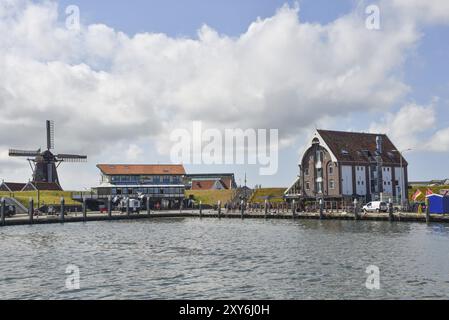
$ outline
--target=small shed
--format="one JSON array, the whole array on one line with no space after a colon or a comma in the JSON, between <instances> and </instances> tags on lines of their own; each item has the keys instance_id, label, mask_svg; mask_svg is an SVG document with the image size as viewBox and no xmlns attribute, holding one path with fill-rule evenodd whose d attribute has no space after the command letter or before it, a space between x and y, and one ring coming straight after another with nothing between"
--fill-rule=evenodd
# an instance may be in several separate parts
<instances>
[{"instance_id":1,"label":"small shed","mask_svg":"<svg viewBox=\"0 0 449 320\"><path fill-rule=\"evenodd\" d=\"M435 194L428 196L430 213L435 214L449 214L449 197L441 195Z\"/></svg>"}]
</instances>

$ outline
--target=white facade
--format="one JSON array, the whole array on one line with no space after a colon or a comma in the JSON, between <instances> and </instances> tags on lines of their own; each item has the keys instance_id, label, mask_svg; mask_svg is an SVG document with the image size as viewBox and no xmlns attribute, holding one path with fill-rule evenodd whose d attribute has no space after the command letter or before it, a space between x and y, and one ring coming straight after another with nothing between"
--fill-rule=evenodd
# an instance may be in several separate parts
<instances>
[{"instance_id":1,"label":"white facade","mask_svg":"<svg viewBox=\"0 0 449 320\"><path fill-rule=\"evenodd\" d=\"M383 187L383 193L386 195L393 195L393 189L394 183L392 179L392 168L390 167L382 167L382 171Z\"/></svg>"},{"instance_id":2,"label":"white facade","mask_svg":"<svg viewBox=\"0 0 449 320\"><path fill-rule=\"evenodd\" d=\"M341 166L342 178L341 180L342 182L342 194L345 195L353 195L353 183L352 166Z\"/></svg>"},{"instance_id":3,"label":"white facade","mask_svg":"<svg viewBox=\"0 0 449 320\"><path fill-rule=\"evenodd\" d=\"M396 188L396 195L401 195L401 199L407 199L407 186L405 186L405 172L404 168L396 167L395 170L395 179L399 182L397 186L395 186ZM399 193L399 188L402 191L400 192Z\"/></svg>"},{"instance_id":4,"label":"white facade","mask_svg":"<svg viewBox=\"0 0 449 320\"><path fill-rule=\"evenodd\" d=\"M355 170L356 178L356 194L362 196L366 196L367 194L367 190L366 171L366 167L364 166L356 166Z\"/></svg>"}]
</instances>

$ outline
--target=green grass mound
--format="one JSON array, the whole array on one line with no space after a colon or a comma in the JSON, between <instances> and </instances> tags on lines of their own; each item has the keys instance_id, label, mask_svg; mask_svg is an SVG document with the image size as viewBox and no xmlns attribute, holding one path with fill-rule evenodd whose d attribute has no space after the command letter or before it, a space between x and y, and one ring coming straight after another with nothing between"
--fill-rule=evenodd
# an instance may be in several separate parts
<instances>
[{"instance_id":1,"label":"green grass mound","mask_svg":"<svg viewBox=\"0 0 449 320\"><path fill-rule=\"evenodd\" d=\"M286 188L261 188L263 189L259 189L255 190L249 201L251 203L264 203L266 199L270 202L274 203L279 202L283 202L284 200L284 193L286 190Z\"/></svg>"}]
</instances>

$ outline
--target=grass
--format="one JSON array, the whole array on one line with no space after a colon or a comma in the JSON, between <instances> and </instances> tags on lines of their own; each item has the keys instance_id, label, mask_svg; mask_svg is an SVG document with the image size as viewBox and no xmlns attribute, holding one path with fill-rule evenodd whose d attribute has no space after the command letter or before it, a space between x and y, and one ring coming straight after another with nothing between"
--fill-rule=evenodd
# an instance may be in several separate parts
<instances>
[{"instance_id":1,"label":"grass","mask_svg":"<svg viewBox=\"0 0 449 320\"><path fill-rule=\"evenodd\" d=\"M271 203L283 202L284 200L283 198L286 188L261 188L263 189L259 189L255 190L249 201L251 203L264 203L267 198Z\"/></svg>"},{"instance_id":2,"label":"grass","mask_svg":"<svg viewBox=\"0 0 449 320\"><path fill-rule=\"evenodd\" d=\"M234 194L234 190L202 190L200 191L186 191L185 195L187 198L192 195L197 202L202 201L203 204L208 205L216 205L220 201L224 204L232 199ZM66 205L78 205L81 203L72 200L72 192L66 191L41 191L39 194L39 205L59 205L61 197L64 197ZM26 207L28 208L30 198L32 197L36 207L38 203L38 195L36 191L28 191L26 192L16 192L12 193L8 192L0 192L0 197L13 197Z\"/></svg>"},{"instance_id":3,"label":"grass","mask_svg":"<svg viewBox=\"0 0 449 320\"><path fill-rule=\"evenodd\" d=\"M66 191L42 191L39 193L39 206L46 205L59 205L61 197L64 197L66 205L78 205L81 203L72 200L71 196L72 192ZM12 193L8 192L0 192L0 197L13 197L26 207L28 208L29 203L29 199L32 197L34 201L36 207L38 204L38 195L37 191L27 191L25 192L16 192Z\"/></svg>"},{"instance_id":4,"label":"grass","mask_svg":"<svg viewBox=\"0 0 449 320\"><path fill-rule=\"evenodd\" d=\"M234 194L234 190L189 190L185 192L186 198L193 196L194 199L198 204L201 200L204 205L208 205L212 206L217 204L219 200L223 204L232 200Z\"/></svg>"},{"instance_id":5,"label":"grass","mask_svg":"<svg viewBox=\"0 0 449 320\"><path fill-rule=\"evenodd\" d=\"M412 186L411 190L410 188L409 191L409 197L410 201L414 201L412 199L412 197L418 189L420 189L422 193L422 195L418 197L417 201L425 201L426 193L427 189L431 189L435 194L440 194L440 191L443 189L448 189L449 191L449 186L434 186L430 187L424 186Z\"/></svg>"}]
</instances>

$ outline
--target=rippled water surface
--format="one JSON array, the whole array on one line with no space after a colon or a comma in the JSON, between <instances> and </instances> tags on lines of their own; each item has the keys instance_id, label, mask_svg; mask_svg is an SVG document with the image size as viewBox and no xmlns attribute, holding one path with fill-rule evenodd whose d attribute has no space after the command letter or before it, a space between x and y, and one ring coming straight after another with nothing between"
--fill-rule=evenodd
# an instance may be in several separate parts
<instances>
[{"instance_id":1,"label":"rippled water surface","mask_svg":"<svg viewBox=\"0 0 449 320\"><path fill-rule=\"evenodd\" d=\"M114 222L0 228L0 299L362 299L449 298L449 226L401 223L336 221L290 221L187 219L157 219L146 221ZM66 267L72 264L80 268L81 290L71 291L66 289ZM367 278L366 268L371 265L379 266L381 273L381 289L370 291L364 286Z\"/></svg>"}]
</instances>

